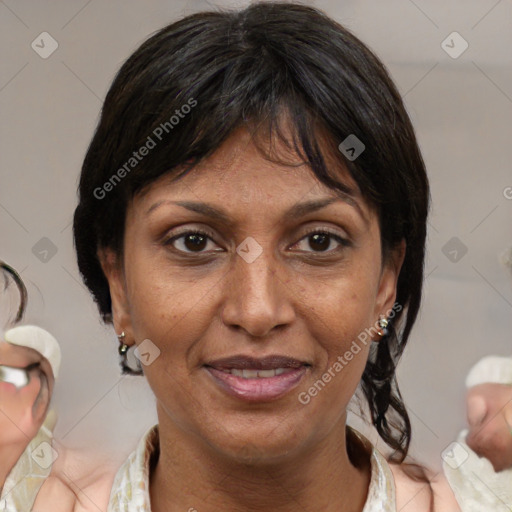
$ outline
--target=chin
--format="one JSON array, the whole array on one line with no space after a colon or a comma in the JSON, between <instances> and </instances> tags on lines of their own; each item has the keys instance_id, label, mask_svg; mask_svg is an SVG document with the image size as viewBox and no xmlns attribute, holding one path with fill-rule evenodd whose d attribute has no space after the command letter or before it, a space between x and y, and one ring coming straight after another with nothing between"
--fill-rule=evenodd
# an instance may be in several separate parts
<instances>
[{"instance_id":1,"label":"chin","mask_svg":"<svg viewBox=\"0 0 512 512\"><path fill-rule=\"evenodd\" d=\"M229 445L217 446L217 450L226 458L231 459L234 463L243 464L251 466L271 466L283 462L291 457L294 452L298 451L298 446L287 443L269 443L264 440L257 442L253 439L245 442L236 443L231 442Z\"/></svg>"},{"instance_id":2,"label":"chin","mask_svg":"<svg viewBox=\"0 0 512 512\"><path fill-rule=\"evenodd\" d=\"M285 423L278 418L273 421L267 420L259 422L253 420L251 425L246 423L224 424L222 430L216 429L214 439L211 435L206 437L206 441L218 453L239 463L255 465L275 464L290 456L295 452L299 452L301 446L305 444L306 440L300 438L298 432L304 437L304 429L299 429L297 425L293 426L290 421Z\"/></svg>"}]
</instances>

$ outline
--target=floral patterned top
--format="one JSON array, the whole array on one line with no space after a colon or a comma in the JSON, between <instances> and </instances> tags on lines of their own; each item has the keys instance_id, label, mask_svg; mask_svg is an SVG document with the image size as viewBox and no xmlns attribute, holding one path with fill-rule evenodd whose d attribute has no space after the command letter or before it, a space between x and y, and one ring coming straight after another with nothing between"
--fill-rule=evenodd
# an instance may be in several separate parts
<instances>
[{"instance_id":1,"label":"floral patterned top","mask_svg":"<svg viewBox=\"0 0 512 512\"><path fill-rule=\"evenodd\" d=\"M53 460L53 450L52 446L53 434L45 423L40 429L35 437L31 441L8 475L1 491L0 496L0 512L23 512L31 510L37 495L41 487L51 472Z\"/></svg>"}]
</instances>

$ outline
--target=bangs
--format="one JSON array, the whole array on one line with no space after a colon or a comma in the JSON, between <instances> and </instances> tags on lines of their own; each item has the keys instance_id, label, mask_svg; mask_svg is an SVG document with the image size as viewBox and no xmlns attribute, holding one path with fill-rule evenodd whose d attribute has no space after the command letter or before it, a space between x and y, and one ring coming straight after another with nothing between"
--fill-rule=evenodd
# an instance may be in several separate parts
<instances>
[{"instance_id":1,"label":"bangs","mask_svg":"<svg viewBox=\"0 0 512 512\"><path fill-rule=\"evenodd\" d=\"M364 66L355 67L355 61L363 63L370 59L384 73L372 54L353 42L354 37L346 31L331 34L332 20L314 19L317 41L296 38L296 33L304 21L295 19L293 10L285 21L277 11L274 21L268 11L264 26L244 19L243 13L230 15L211 13L191 16L174 24L172 29L158 33L145 42L120 70L106 98L101 123L95 137L98 143L95 159L100 158L105 183L121 168L126 178L126 187L121 187L131 196L163 174L181 166L188 169L209 156L240 126L277 135L284 142L279 124L284 112L292 129L294 149L311 167L327 187L336 188L340 186L327 171L320 147L327 138L333 156L348 169L366 197L379 201L378 190L359 167L372 169L377 181L383 165L375 167L375 150L389 156L389 148L382 147L387 135L391 135L396 123L393 109L382 109L382 102L392 104L395 91L378 85L380 81L365 74ZM357 166L335 148L351 134L362 141L367 149L358 159ZM132 154L149 143L151 149L142 160L135 162ZM322 50L329 47L331 55Z\"/></svg>"},{"instance_id":2,"label":"bangs","mask_svg":"<svg viewBox=\"0 0 512 512\"><path fill-rule=\"evenodd\" d=\"M168 164L158 169L155 161L147 161L148 167L155 169L154 180L164 175L174 176L172 181L177 181L189 173L199 164L213 155L227 139L243 128L249 133L251 142L264 159L275 164L292 168L307 165L317 179L329 188L337 190L343 195L350 194L354 191L340 179L347 169L355 181L357 175L338 149L336 140L319 119L315 119L310 110L294 101L285 98L279 103L268 105L269 111L258 111L259 118L255 113L241 113L238 119L233 119L232 128L222 133L212 125L210 130L203 130L198 133L192 133L187 147L191 147L193 143L202 150L186 152L179 162L174 161L172 166ZM147 179L149 170L144 170L145 178L142 184L135 178L130 189L130 195L141 194L154 182ZM175 155L174 148L166 146L159 157L166 162Z\"/></svg>"}]
</instances>

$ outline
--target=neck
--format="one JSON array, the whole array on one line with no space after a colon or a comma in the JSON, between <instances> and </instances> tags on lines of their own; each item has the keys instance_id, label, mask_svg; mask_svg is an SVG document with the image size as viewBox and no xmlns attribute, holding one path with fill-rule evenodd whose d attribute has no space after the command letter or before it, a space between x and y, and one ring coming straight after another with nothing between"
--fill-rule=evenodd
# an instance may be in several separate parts
<instances>
[{"instance_id":1,"label":"neck","mask_svg":"<svg viewBox=\"0 0 512 512\"><path fill-rule=\"evenodd\" d=\"M370 466L369 455L353 436L349 437L351 455L359 460L355 462L347 455L347 439L345 431L345 419L333 428L330 435L313 446L297 450L279 461L248 463L224 457L194 435L180 430L166 415L160 415L160 452L158 461L150 479L151 511L156 512L192 511L211 512L222 510L236 510L242 512L270 511L277 512L295 512L299 509L310 510L361 512L366 501L370 479Z\"/></svg>"}]
</instances>

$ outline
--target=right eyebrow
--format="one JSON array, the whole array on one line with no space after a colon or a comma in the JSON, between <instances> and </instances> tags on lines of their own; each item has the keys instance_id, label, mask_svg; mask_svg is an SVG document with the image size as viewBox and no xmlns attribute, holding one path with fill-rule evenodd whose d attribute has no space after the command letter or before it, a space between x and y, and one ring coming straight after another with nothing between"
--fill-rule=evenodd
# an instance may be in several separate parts
<instances>
[{"instance_id":1,"label":"right eyebrow","mask_svg":"<svg viewBox=\"0 0 512 512\"><path fill-rule=\"evenodd\" d=\"M192 211L203 215L222 222L228 225L232 225L233 223L232 219L223 211L207 203L190 201L173 201L163 200L165 201L160 201L154 204L147 210L146 215L148 215L163 205L168 204L177 205Z\"/></svg>"}]
</instances>

